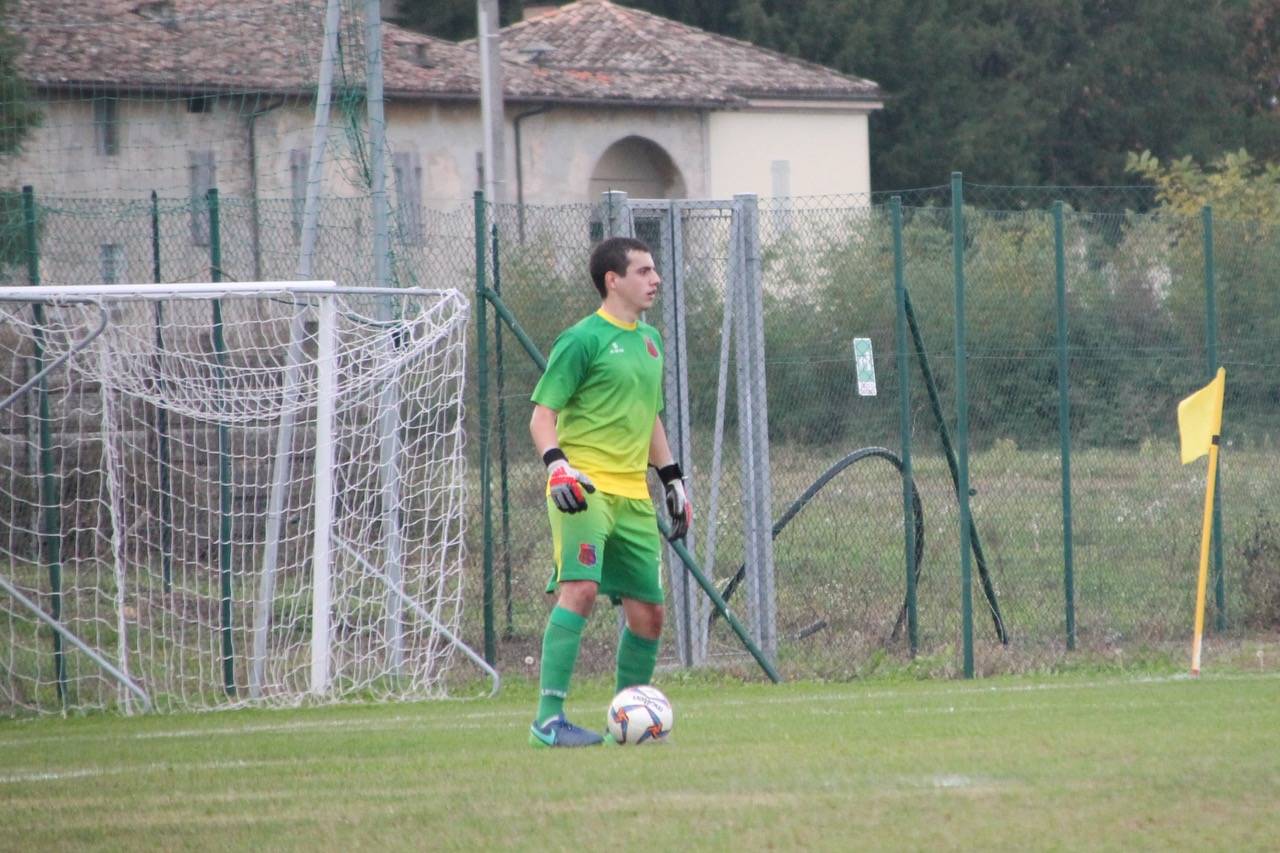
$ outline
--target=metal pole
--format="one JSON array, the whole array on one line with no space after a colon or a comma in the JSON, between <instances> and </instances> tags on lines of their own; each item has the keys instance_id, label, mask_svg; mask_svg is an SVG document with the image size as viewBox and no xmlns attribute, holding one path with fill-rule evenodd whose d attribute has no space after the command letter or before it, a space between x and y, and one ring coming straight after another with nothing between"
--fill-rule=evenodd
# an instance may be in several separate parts
<instances>
[{"instance_id":1,"label":"metal pole","mask_svg":"<svg viewBox=\"0 0 1280 853\"><path fill-rule=\"evenodd\" d=\"M480 466L480 497L482 516L482 604L485 660L492 665L496 659L496 635L494 622L493 533L490 473L490 438L488 388L488 361L486 287L485 283L486 249L485 230L486 214L484 192L477 190L474 195L475 265L476 291L477 407Z\"/></svg>"},{"instance_id":2,"label":"metal pole","mask_svg":"<svg viewBox=\"0 0 1280 853\"><path fill-rule=\"evenodd\" d=\"M744 243L745 218L742 199L735 196L733 203L729 260L730 280L729 285L738 333L735 340L735 358L740 466L740 486L742 497L744 562L747 567L747 615L753 642L764 647L763 629L764 615L760 610L762 556L759 552L758 515L754 511L754 490L756 457L752 451L752 423L756 410L750 374L751 321L745 295L747 274Z\"/></svg>"},{"instance_id":3,"label":"metal pole","mask_svg":"<svg viewBox=\"0 0 1280 853\"><path fill-rule=\"evenodd\" d=\"M768 411L763 310L763 275L759 228L758 199L754 194L740 194L734 197L741 203L742 225L744 322L740 339L748 342L747 352L749 363L748 379L754 412L750 422L750 452L754 461L751 467L751 499L755 524L751 533L756 537L760 572L760 585L757 591L760 598L762 649L773 661L777 656L776 595L773 558L771 473L768 434Z\"/></svg>"},{"instance_id":4,"label":"metal pole","mask_svg":"<svg viewBox=\"0 0 1280 853\"><path fill-rule=\"evenodd\" d=\"M899 387L900 431L905 562L906 572L906 601L909 650L913 659L918 650L918 621L915 554L916 546L912 494L911 429L910 404L910 372L908 362L906 309L905 304L905 262L903 244L902 202L900 195L891 198L892 233L894 261L895 315L895 335L897 372Z\"/></svg>"},{"instance_id":5,"label":"metal pole","mask_svg":"<svg viewBox=\"0 0 1280 853\"><path fill-rule=\"evenodd\" d=\"M953 171L951 179L952 201L952 229L955 309L954 330L956 374L956 393L958 485L961 535L961 591L964 677L974 677L974 668L970 522L971 518L968 458L968 415L966 353L964 248L965 234L963 210L963 185L961 173Z\"/></svg>"},{"instance_id":6,"label":"metal pole","mask_svg":"<svg viewBox=\"0 0 1280 853\"><path fill-rule=\"evenodd\" d=\"M56 473L52 442L52 418L47 378L41 375L38 386L38 413L41 521L40 526L41 557L48 569L50 584L50 606L52 619L60 623L62 611L62 590L60 484ZM40 283L37 215L33 187L29 185L22 188L28 280L31 286L38 287ZM44 332L46 321L43 303L33 303L34 327L33 361L36 375L43 374L45 345ZM55 632L52 638L58 698L65 708L67 700L67 673L61 632Z\"/></svg>"},{"instance_id":7,"label":"metal pole","mask_svg":"<svg viewBox=\"0 0 1280 853\"><path fill-rule=\"evenodd\" d=\"M1056 294L1060 449L1061 471L1065 617L1066 627L1066 643L1069 651L1076 648L1076 625L1075 621L1070 449L1070 411L1069 396L1068 323L1066 297L1065 251L1063 201L1054 201L1053 215L1055 250L1055 288Z\"/></svg>"},{"instance_id":8,"label":"metal pole","mask_svg":"<svg viewBox=\"0 0 1280 853\"><path fill-rule=\"evenodd\" d=\"M0 586L16 600L52 629L56 637L60 639L64 637L122 685L138 697L144 711L152 710L152 703L148 695L126 674L112 664L91 647L73 634L60 620L43 612L39 605L27 597L4 577L0 574ZM65 699L61 681L59 682L59 695Z\"/></svg>"},{"instance_id":9,"label":"metal pole","mask_svg":"<svg viewBox=\"0 0 1280 853\"><path fill-rule=\"evenodd\" d=\"M317 350L317 380L316 425L313 552L312 560L313 590L310 691L317 696L328 692L331 677L330 620L332 589L331 566L334 486L333 481L334 446L333 433L337 390L335 354L336 314L335 297L325 294L320 297Z\"/></svg>"},{"instance_id":10,"label":"metal pole","mask_svg":"<svg viewBox=\"0 0 1280 853\"><path fill-rule=\"evenodd\" d=\"M671 297L675 305L674 346L667 347L677 358L679 380L676 394L678 433L679 460L683 470L691 475L694 467L693 456L694 445L688 372L687 303L684 275L684 242L683 209L679 201L671 201L668 207L667 226L670 236L669 240ZM693 665L706 664L710 600L697 596L694 588L686 583L685 594L690 623L690 659ZM686 539L691 552L697 542L694 532L691 528ZM697 485L691 479L688 485L691 496L698 500Z\"/></svg>"},{"instance_id":11,"label":"metal pole","mask_svg":"<svg viewBox=\"0 0 1280 853\"><path fill-rule=\"evenodd\" d=\"M1207 205L1202 210L1204 237L1205 293L1205 329L1208 376L1211 381L1215 377L1219 366L1217 350L1216 293L1216 270L1214 256L1214 232L1212 207ZM1215 473L1217 484L1214 494L1212 529L1212 540L1215 578L1215 630L1221 632L1227 629L1221 507L1221 474L1219 469Z\"/></svg>"},{"instance_id":12,"label":"metal pole","mask_svg":"<svg viewBox=\"0 0 1280 853\"><path fill-rule=\"evenodd\" d=\"M290 341L287 351L280 420L278 427L261 571L254 609L253 645L250 670L250 691L254 698L260 697L265 681L266 660L269 654L269 638L284 507L292 471L292 447L296 421L296 408L300 397L301 367L304 357L306 305L296 305L290 325ZM340 0L328 0L307 177L297 274L299 281L312 279L318 234L319 203L323 180L322 165L328 134L333 74L337 51Z\"/></svg>"},{"instance_id":13,"label":"metal pole","mask_svg":"<svg viewBox=\"0 0 1280 853\"><path fill-rule=\"evenodd\" d=\"M235 696L232 611L232 516L231 452L229 428L224 417L218 422L219 520L220 634L224 690L228 696ZM210 188L207 195L210 224L210 238L211 282L218 283L222 279L219 198L217 188ZM212 331L216 362L216 375L219 387L225 390L227 358L221 297L212 301Z\"/></svg>"},{"instance_id":14,"label":"metal pole","mask_svg":"<svg viewBox=\"0 0 1280 853\"><path fill-rule=\"evenodd\" d=\"M163 404L157 404L155 422L158 439L158 452L160 468L161 548L163 590L167 593L172 591L173 535L173 504L168 423L168 412ZM158 194L152 190L152 226L153 282L161 284L161 251L158 204ZM155 323L156 377L164 375L159 364L165 352L163 329L164 317L163 300L156 300L154 308Z\"/></svg>"},{"instance_id":15,"label":"metal pole","mask_svg":"<svg viewBox=\"0 0 1280 853\"><path fill-rule=\"evenodd\" d=\"M664 331L670 338L665 351L668 359L667 384L667 430L675 459L692 478L694 441L691 416L687 330L687 298L684 275L685 241L683 207L679 201L670 200L661 214L660 224L663 237L664 298ZM681 630L685 638L686 658L688 665L696 666L706 664L708 634L709 600L700 595L686 572L673 572L680 580L673 584L681 607ZM693 552L699 542L692 528L685 538L686 548ZM698 500L697 485L691 478L687 484L692 499Z\"/></svg>"},{"instance_id":16,"label":"metal pole","mask_svg":"<svg viewBox=\"0 0 1280 853\"><path fill-rule=\"evenodd\" d=\"M503 575L505 619L504 637L510 638L513 632L512 567L511 558L510 525L509 474L505 392L505 366L503 348L502 323L495 314L494 337L494 353L496 365L496 386L499 468L501 531L503 551ZM501 298L500 244L498 223L494 221L491 227L492 243L493 293Z\"/></svg>"},{"instance_id":17,"label":"metal pole","mask_svg":"<svg viewBox=\"0 0 1280 853\"><path fill-rule=\"evenodd\" d=\"M371 160L372 199L374 210L374 266L376 287L388 287L390 283L390 253L389 206L386 188L386 125L384 104L381 8L379 0L365 0L367 70L368 114ZM388 577L398 586L401 582L402 547L399 486L400 438L399 422L400 402L398 378L389 381L380 396L379 410L380 414L379 471L382 504L383 566ZM403 655L403 605L399 598L389 591L385 600L387 641L392 669L399 670ZM378 319L384 323L393 320L393 304L389 297L378 302Z\"/></svg>"},{"instance_id":18,"label":"metal pole","mask_svg":"<svg viewBox=\"0 0 1280 853\"><path fill-rule=\"evenodd\" d=\"M485 197L495 205L507 200L505 181L505 138L504 97L500 48L499 0L477 0L477 49L480 61L484 183Z\"/></svg>"},{"instance_id":19,"label":"metal pole","mask_svg":"<svg viewBox=\"0 0 1280 853\"><path fill-rule=\"evenodd\" d=\"M373 240L374 284L379 287L387 287L389 279L389 203L386 190L386 127L383 91L383 62L381 40L381 16L379 0L365 0L366 21L365 38L367 73L367 113L369 134L371 195L373 210Z\"/></svg>"},{"instance_id":20,"label":"metal pole","mask_svg":"<svg viewBox=\"0 0 1280 853\"><path fill-rule=\"evenodd\" d=\"M319 197L323 182L322 165L328 135L333 76L338 44L338 31L340 20L340 0L328 0L324 28L324 41L320 63L313 131L308 162L308 173L304 205L298 268L298 278L305 281L311 279L318 236Z\"/></svg>"}]
</instances>

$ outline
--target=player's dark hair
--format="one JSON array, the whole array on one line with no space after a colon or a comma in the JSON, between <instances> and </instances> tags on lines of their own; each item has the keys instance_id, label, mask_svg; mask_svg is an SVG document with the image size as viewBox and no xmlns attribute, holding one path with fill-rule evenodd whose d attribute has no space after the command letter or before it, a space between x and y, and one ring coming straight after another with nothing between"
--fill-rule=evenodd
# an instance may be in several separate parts
<instances>
[{"instance_id":1,"label":"player's dark hair","mask_svg":"<svg viewBox=\"0 0 1280 853\"><path fill-rule=\"evenodd\" d=\"M626 275L628 263L628 253L632 251L651 253L649 246L641 240L624 237L613 237L601 241L592 251L589 262L590 276L602 300L606 295L605 274L611 271L620 276Z\"/></svg>"}]
</instances>

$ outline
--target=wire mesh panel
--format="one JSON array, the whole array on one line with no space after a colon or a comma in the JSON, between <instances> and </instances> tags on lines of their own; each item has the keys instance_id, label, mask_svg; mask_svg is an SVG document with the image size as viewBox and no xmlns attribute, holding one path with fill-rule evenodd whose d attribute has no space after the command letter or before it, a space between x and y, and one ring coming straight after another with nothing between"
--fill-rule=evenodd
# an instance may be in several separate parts
<instances>
[{"instance_id":1,"label":"wire mesh panel","mask_svg":"<svg viewBox=\"0 0 1280 853\"><path fill-rule=\"evenodd\" d=\"M1275 502L1274 455L1279 434L1275 412L1280 396L1280 373L1276 370L1280 347L1280 297L1272 275L1280 258L1280 224L1221 220L1213 223L1214 247L1215 301L1218 323L1216 356L1227 371L1223 421L1223 445L1217 483L1223 532L1221 544L1225 577L1215 577L1210 599L1215 624L1237 632L1274 631L1280 621L1280 508ZM1189 465L1191 476L1199 477L1201 465Z\"/></svg>"},{"instance_id":2,"label":"wire mesh panel","mask_svg":"<svg viewBox=\"0 0 1280 853\"><path fill-rule=\"evenodd\" d=\"M130 689L161 709L197 709L246 703L291 704L313 699L419 697L440 694L461 612L465 478L462 413L465 304L455 292L310 293L250 285L233 292L103 289L91 296L45 296L28 305L13 288L4 293L2 331L7 366L6 465L3 492L0 624L4 662L0 709L10 712L79 710L115 706ZM377 320L378 300L395 302L392 321ZM393 440L399 450L389 464L381 451Z\"/></svg>"},{"instance_id":3,"label":"wire mesh panel","mask_svg":"<svg viewBox=\"0 0 1280 853\"><path fill-rule=\"evenodd\" d=\"M1186 636L1194 586L1185 557L1195 553L1194 529L1203 492L1194 475L1178 466L1173 413L1178 399L1194 389L1203 375L1203 259L1200 239L1174 240L1174 231L1190 227L1199 235L1194 223L1159 215L1141 217L1107 214L1069 216L1066 223L1067 275L1070 310L1075 571L1080 642L1088 647L1109 648ZM1189 325L1174 318L1188 312L1197 319Z\"/></svg>"},{"instance_id":4,"label":"wire mesh panel","mask_svg":"<svg viewBox=\"0 0 1280 853\"><path fill-rule=\"evenodd\" d=\"M1062 510L1058 471L1054 238L1052 220L1046 211L1015 213L966 210L965 263L969 413L971 510L974 522L975 634L989 636L998 612L1011 641L1010 653L1026 652L1062 640L1064 618L1060 543Z\"/></svg>"}]
</instances>

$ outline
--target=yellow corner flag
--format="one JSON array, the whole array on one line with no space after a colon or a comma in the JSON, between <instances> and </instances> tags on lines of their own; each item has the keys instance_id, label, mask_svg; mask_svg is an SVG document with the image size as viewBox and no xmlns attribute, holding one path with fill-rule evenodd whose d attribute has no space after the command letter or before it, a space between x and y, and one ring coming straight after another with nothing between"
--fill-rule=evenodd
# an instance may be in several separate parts
<instances>
[{"instance_id":1,"label":"yellow corner flag","mask_svg":"<svg viewBox=\"0 0 1280 853\"><path fill-rule=\"evenodd\" d=\"M1179 402L1177 411L1181 448L1181 462L1186 464L1208 454L1209 460L1203 518L1192 649L1191 674L1198 677L1200 671L1201 649L1207 581L1209 549L1212 526L1212 511L1217 467L1225 382L1225 369L1220 367L1214 378L1208 385Z\"/></svg>"},{"instance_id":2,"label":"yellow corner flag","mask_svg":"<svg viewBox=\"0 0 1280 853\"><path fill-rule=\"evenodd\" d=\"M1225 369L1219 368L1215 378L1205 387L1179 402L1177 409L1178 426L1181 442L1181 463L1187 464L1209 453L1211 445L1221 431L1221 424L1225 378Z\"/></svg>"}]
</instances>

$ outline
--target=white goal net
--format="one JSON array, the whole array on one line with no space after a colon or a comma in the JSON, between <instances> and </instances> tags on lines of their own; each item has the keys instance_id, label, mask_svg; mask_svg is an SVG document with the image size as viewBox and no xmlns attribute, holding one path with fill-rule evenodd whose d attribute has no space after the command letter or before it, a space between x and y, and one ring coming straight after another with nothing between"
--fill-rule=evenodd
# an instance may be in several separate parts
<instances>
[{"instance_id":1,"label":"white goal net","mask_svg":"<svg viewBox=\"0 0 1280 853\"><path fill-rule=\"evenodd\" d=\"M0 715L105 708L199 709L242 704L294 704L307 700L411 698L438 695L456 651L461 610L465 482L463 408L466 302L456 291L345 289L318 283L0 289Z\"/></svg>"}]
</instances>

